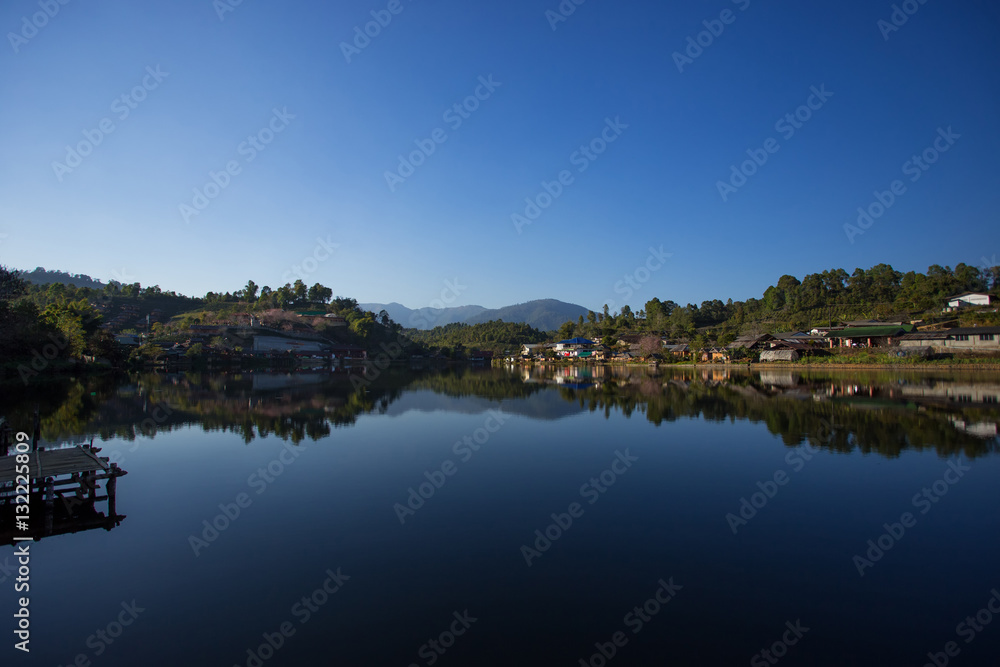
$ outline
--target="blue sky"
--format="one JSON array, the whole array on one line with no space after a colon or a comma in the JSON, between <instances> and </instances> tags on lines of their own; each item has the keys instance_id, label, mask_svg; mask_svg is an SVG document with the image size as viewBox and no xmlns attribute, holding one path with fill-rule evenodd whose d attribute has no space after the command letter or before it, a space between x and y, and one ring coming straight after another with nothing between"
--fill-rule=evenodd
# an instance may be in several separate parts
<instances>
[{"instance_id":1,"label":"blue sky","mask_svg":"<svg viewBox=\"0 0 1000 667\"><path fill-rule=\"evenodd\" d=\"M11 0L0 6L3 159L0 165L0 263L27 270L39 266L196 294L240 289L248 279L274 287L300 276L363 302L399 302L417 309L442 297L492 308L549 296L597 309L604 303L640 308L652 296L683 302L758 296L781 275L890 263L899 270L925 270L929 264L981 263L999 254L1000 11L984 0L910 2L906 22L889 32L893 3L852 0L840 3L736 1L615 3L589 0L556 23L557 0L473 4L425 0L312 2L178 0L135 3L106 0L71 0L63 5ZM861 235L843 229L897 180L898 195ZM417 143L435 147L405 179L386 181ZM752 154L767 162L744 167L753 174L723 197L718 186ZM389 23L345 56L345 48L374 16ZM951 128L932 164L903 170ZM529 225L512 222L538 195L547 206ZM792 133L775 122L798 111L805 118ZM677 59L701 33L702 48L678 68ZM646 263L661 247L668 260ZM547 203L543 181L559 196ZM465 102L464 119L448 109ZM596 139L591 157L577 152ZM811 90L832 93L822 102Z\"/></svg>"}]
</instances>

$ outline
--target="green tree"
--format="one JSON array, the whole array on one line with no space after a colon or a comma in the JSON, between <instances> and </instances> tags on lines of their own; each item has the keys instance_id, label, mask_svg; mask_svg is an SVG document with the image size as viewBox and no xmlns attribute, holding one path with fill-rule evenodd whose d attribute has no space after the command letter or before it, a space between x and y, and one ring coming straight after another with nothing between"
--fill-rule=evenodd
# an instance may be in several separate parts
<instances>
[{"instance_id":1,"label":"green tree","mask_svg":"<svg viewBox=\"0 0 1000 667\"><path fill-rule=\"evenodd\" d=\"M243 300L251 303L256 301L258 297L258 287L253 280L248 280L246 285L241 294Z\"/></svg>"},{"instance_id":2,"label":"green tree","mask_svg":"<svg viewBox=\"0 0 1000 667\"><path fill-rule=\"evenodd\" d=\"M374 315L367 311L364 315L355 318L350 324L350 329L359 336L364 339L368 338L375 324Z\"/></svg>"},{"instance_id":3,"label":"green tree","mask_svg":"<svg viewBox=\"0 0 1000 667\"><path fill-rule=\"evenodd\" d=\"M0 303L11 302L23 296L27 291L27 284L25 280L20 277L17 271L11 270L0 264Z\"/></svg>"},{"instance_id":4,"label":"green tree","mask_svg":"<svg viewBox=\"0 0 1000 667\"><path fill-rule=\"evenodd\" d=\"M120 367L124 364L126 357L123 347L117 343L116 339L110 332L103 330L99 330L92 335L86 342L85 353L98 358L106 359L116 368Z\"/></svg>"},{"instance_id":5,"label":"green tree","mask_svg":"<svg viewBox=\"0 0 1000 667\"><path fill-rule=\"evenodd\" d=\"M774 312L783 309L785 305L785 296L784 291L777 287L771 286L765 291L763 300L765 308L769 311Z\"/></svg>"},{"instance_id":6,"label":"green tree","mask_svg":"<svg viewBox=\"0 0 1000 667\"><path fill-rule=\"evenodd\" d=\"M301 304L308 300L308 290L305 284L301 279L297 279L291 287L292 296L293 300L296 305Z\"/></svg>"},{"instance_id":7,"label":"green tree","mask_svg":"<svg viewBox=\"0 0 1000 667\"><path fill-rule=\"evenodd\" d=\"M575 325L572 321L567 321L561 325L558 331L559 335L561 339L568 339L573 337Z\"/></svg>"},{"instance_id":8,"label":"green tree","mask_svg":"<svg viewBox=\"0 0 1000 667\"><path fill-rule=\"evenodd\" d=\"M66 350L69 355L75 357L82 355L85 349L87 338L98 330L101 320L101 314L84 301L67 303L50 303L40 315L43 322L58 331L66 343Z\"/></svg>"},{"instance_id":9,"label":"green tree","mask_svg":"<svg viewBox=\"0 0 1000 667\"><path fill-rule=\"evenodd\" d=\"M333 294L332 289L324 286L316 282L308 291L308 297L309 301L319 303L327 303L332 298Z\"/></svg>"},{"instance_id":10,"label":"green tree","mask_svg":"<svg viewBox=\"0 0 1000 667\"><path fill-rule=\"evenodd\" d=\"M275 291L275 301L279 308L284 309L288 307L292 304L294 298L291 285L287 283L279 288Z\"/></svg>"},{"instance_id":11,"label":"green tree","mask_svg":"<svg viewBox=\"0 0 1000 667\"><path fill-rule=\"evenodd\" d=\"M707 348L708 344L707 338L702 334L696 334L693 338L689 346L691 353L696 361L700 358L700 354L703 349Z\"/></svg>"}]
</instances>

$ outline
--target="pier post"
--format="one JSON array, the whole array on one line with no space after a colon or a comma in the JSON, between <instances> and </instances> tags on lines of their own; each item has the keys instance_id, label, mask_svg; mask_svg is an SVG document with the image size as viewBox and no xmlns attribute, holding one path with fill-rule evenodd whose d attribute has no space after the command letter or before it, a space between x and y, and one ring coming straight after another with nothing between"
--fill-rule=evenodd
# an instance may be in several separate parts
<instances>
[{"instance_id":1,"label":"pier post","mask_svg":"<svg viewBox=\"0 0 1000 667\"><path fill-rule=\"evenodd\" d=\"M117 474L109 478L106 483L106 489L108 497L108 516L112 518L117 517L116 506Z\"/></svg>"},{"instance_id":2,"label":"pier post","mask_svg":"<svg viewBox=\"0 0 1000 667\"><path fill-rule=\"evenodd\" d=\"M45 509L44 516L44 523L45 527L44 534L47 535L51 534L53 528L54 514L54 500L55 496L54 485L54 477L46 477L44 485L44 505Z\"/></svg>"},{"instance_id":3,"label":"pier post","mask_svg":"<svg viewBox=\"0 0 1000 667\"><path fill-rule=\"evenodd\" d=\"M40 436L40 409L37 405L34 412L33 423L32 448L32 452L37 451L37 447Z\"/></svg>"}]
</instances>

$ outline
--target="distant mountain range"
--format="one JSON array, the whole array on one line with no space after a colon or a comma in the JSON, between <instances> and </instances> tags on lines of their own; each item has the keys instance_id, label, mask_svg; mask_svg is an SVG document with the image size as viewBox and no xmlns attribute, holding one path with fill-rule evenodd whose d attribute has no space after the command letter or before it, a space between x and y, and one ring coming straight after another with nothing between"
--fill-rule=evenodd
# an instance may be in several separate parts
<instances>
[{"instance_id":1,"label":"distant mountain range","mask_svg":"<svg viewBox=\"0 0 1000 667\"><path fill-rule=\"evenodd\" d=\"M542 299L495 309L489 309L475 305L435 309L427 307L418 309L410 309L398 303L381 304L375 303L363 303L358 305L362 308L377 313L384 309L393 320L406 328L427 329L458 322L472 324L498 320L509 322L525 323L539 330L548 331L557 329L568 320L577 321L582 314L585 318L589 310L579 305L562 302L554 299Z\"/></svg>"}]
</instances>

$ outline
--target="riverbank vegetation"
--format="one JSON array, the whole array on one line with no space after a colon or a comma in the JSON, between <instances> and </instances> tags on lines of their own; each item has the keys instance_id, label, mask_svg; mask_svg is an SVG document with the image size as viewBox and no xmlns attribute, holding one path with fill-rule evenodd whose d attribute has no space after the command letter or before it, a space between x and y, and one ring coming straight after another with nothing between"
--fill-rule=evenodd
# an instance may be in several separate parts
<instances>
[{"instance_id":1,"label":"riverbank vegetation","mask_svg":"<svg viewBox=\"0 0 1000 667\"><path fill-rule=\"evenodd\" d=\"M964 292L987 292L996 297L1000 286L1000 266L977 268L961 263L953 267L933 265L925 272L901 272L886 264L855 270L832 269L798 278L784 274L758 298L736 301L707 300L698 305L651 297L637 313L627 305L613 313L608 306L563 324L557 331L543 332L522 323L495 321L478 324L451 324L429 330L404 329L384 312L365 311L354 298L334 296L334 290L319 283L309 286L302 279L274 288L248 280L242 289L231 292L208 292L202 297L191 297L158 287L114 281L104 284L89 277L39 269L23 273L0 267L0 373L7 375L27 367L32 374L78 367L81 363L101 361L104 366L116 368L161 358L168 344L185 344L184 355L195 360L243 353L247 342L227 331L202 339L191 334L195 327L248 327L252 323L290 336L303 335L375 353L403 340L408 354L449 359L465 359L479 351L517 356L522 345L581 336L600 341L610 348L629 335L639 340L663 337L690 345L692 352L728 344L740 336L809 329L856 318L947 323L953 326L1000 325L996 307L964 309L957 313L942 313L948 298ZM873 350L866 357L840 352L808 359L810 363L910 364L917 361ZM125 348L115 338L125 333L143 337L139 349ZM973 363L958 357L948 363Z\"/></svg>"}]
</instances>

